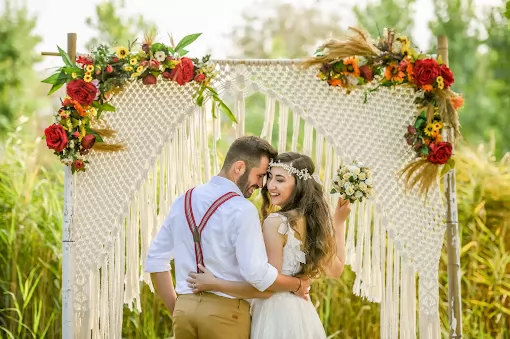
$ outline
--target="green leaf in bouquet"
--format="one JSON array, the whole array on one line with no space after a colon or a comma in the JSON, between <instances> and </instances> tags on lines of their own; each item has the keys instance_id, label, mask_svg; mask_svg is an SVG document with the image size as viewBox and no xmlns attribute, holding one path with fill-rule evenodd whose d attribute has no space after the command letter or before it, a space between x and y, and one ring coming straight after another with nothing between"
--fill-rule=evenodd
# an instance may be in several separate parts
<instances>
[{"instance_id":1,"label":"green leaf in bouquet","mask_svg":"<svg viewBox=\"0 0 510 339\"><path fill-rule=\"evenodd\" d=\"M180 50L194 42L202 33L197 33L195 34L191 34L186 36L182 39L178 43L175 48L175 51L180 54Z\"/></svg>"},{"instance_id":2,"label":"green leaf in bouquet","mask_svg":"<svg viewBox=\"0 0 510 339\"><path fill-rule=\"evenodd\" d=\"M67 53L58 46L57 46L59 53L63 60L66 66L70 66L71 67L75 66L75 62L73 62L70 58Z\"/></svg>"},{"instance_id":3,"label":"green leaf in bouquet","mask_svg":"<svg viewBox=\"0 0 510 339\"><path fill-rule=\"evenodd\" d=\"M102 137L97 132L93 130L88 130L87 133L90 134L94 135L96 139L96 142L102 142L100 143L104 142Z\"/></svg>"},{"instance_id":4,"label":"green leaf in bouquet","mask_svg":"<svg viewBox=\"0 0 510 339\"><path fill-rule=\"evenodd\" d=\"M179 52L179 56L183 57L184 56L188 54L190 52L187 50L181 49Z\"/></svg>"},{"instance_id":5,"label":"green leaf in bouquet","mask_svg":"<svg viewBox=\"0 0 510 339\"><path fill-rule=\"evenodd\" d=\"M330 194L334 194L337 193L337 190L333 188L330 190Z\"/></svg>"},{"instance_id":6,"label":"green leaf in bouquet","mask_svg":"<svg viewBox=\"0 0 510 339\"><path fill-rule=\"evenodd\" d=\"M238 123L236 118L230 109L224 102L220 100L219 103L219 108L224 112L225 112L232 122L233 121L234 123Z\"/></svg>"},{"instance_id":7,"label":"green leaf in bouquet","mask_svg":"<svg viewBox=\"0 0 510 339\"><path fill-rule=\"evenodd\" d=\"M440 174L441 178L442 177L446 174L451 170L455 168L455 160L451 157L444 165Z\"/></svg>"},{"instance_id":8,"label":"green leaf in bouquet","mask_svg":"<svg viewBox=\"0 0 510 339\"><path fill-rule=\"evenodd\" d=\"M41 81L41 82L49 84L55 84L60 76L60 74L61 73L57 72L45 79Z\"/></svg>"}]
</instances>

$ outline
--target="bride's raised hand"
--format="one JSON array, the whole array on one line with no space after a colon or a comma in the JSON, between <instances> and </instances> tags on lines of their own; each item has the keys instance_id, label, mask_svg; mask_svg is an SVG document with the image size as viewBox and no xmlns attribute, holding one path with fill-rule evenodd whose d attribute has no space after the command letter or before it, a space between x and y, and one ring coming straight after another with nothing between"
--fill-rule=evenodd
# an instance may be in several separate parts
<instances>
[{"instance_id":1,"label":"bride's raised hand","mask_svg":"<svg viewBox=\"0 0 510 339\"><path fill-rule=\"evenodd\" d=\"M336 222L341 223L345 222L350 213L351 209L349 200L345 200L341 198L339 198L334 214L335 223Z\"/></svg>"},{"instance_id":2,"label":"bride's raised hand","mask_svg":"<svg viewBox=\"0 0 510 339\"><path fill-rule=\"evenodd\" d=\"M196 293L215 290L215 287L219 280L208 270L204 266L199 264L198 267L202 272L202 273L189 272L187 281L189 286L192 290L193 293Z\"/></svg>"}]
</instances>

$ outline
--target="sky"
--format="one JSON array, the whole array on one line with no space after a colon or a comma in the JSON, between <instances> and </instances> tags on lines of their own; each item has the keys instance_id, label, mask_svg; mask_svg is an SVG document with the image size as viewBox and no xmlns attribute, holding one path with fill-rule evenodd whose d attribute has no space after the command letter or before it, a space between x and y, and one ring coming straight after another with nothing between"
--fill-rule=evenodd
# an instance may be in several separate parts
<instances>
[{"instance_id":1,"label":"sky","mask_svg":"<svg viewBox=\"0 0 510 339\"><path fill-rule=\"evenodd\" d=\"M172 33L176 40L188 34L202 32L202 36L190 47L190 55L201 56L208 53L212 53L212 58L225 58L231 45L225 35L231 31L234 26L241 23L241 13L245 10L257 10L262 0L189 0L185 1L169 0L124 0L126 6L120 13L125 16L142 14L146 21L155 23L158 28L158 32L162 39L167 37L167 33ZM78 52L86 52L84 44L94 35L94 31L87 27L85 21L86 17L95 17L95 6L103 0L9 0L13 3L20 2L25 3L31 14L37 17L37 24L36 33L42 36L43 42L37 46L38 52L47 51L56 51L57 45L66 50L67 32L78 33ZM426 25L433 16L432 0L416 0L416 13L415 28L413 32L414 42L419 48L425 48L431 37ZM342 21L345 26L355 24L354 16L350 10L353 5L366 3L371 0L293 0L295 6L313 5L331 10L342 10ZM46 56L42 62L35 67L39 70L47 70L61 65L61 60L57 57ZM474 0L479 4L497 3L501 0Z\"/></svg>"}]
</instances>

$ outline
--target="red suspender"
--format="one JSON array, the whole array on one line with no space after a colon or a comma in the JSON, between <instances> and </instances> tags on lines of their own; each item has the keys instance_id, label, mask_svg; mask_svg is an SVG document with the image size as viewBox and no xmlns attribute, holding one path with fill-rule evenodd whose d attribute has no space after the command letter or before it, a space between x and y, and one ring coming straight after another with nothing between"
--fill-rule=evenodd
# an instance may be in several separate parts
<instances>
[{"instance_id":1,"label":"red suspender","mask_svg":"<svg viewBox=\"0 0 510 339\"><path fill-rule=\"evenodd\" d=\"M239 196L237 193L231 192L225 194L218 198L209 208L204 215L199 225L197 227L195 220L193 212L192 205L191 201L193 188L187 191L185 195L184 207L186 219L190 230L193 236L195 253L197 266L197 271L199 273L198 264L204 265L203 256L203 252L201 246L201 234L207 223L210 218L222 204L234 197Z\"/></svg>"}]
</instances>

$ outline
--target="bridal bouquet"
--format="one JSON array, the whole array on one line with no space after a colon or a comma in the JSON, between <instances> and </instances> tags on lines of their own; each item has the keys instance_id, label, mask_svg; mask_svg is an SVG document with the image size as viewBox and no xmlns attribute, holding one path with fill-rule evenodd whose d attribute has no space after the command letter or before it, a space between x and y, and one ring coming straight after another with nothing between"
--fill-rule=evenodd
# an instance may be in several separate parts
<instances>
[{"instance_id":1,"label":"bridal bouquet","mask_svg":"<svg viewBox=\"0 0 510 339\"><path fill-rule=\"evenodd\" d=\"M343 165L337 170L337 174L333 179L333 187L330 193L339 193L342 199L347 199L352 203L370 198L373 193L373 183L372 174L369 168L356 161L355 161L350 165Z\"/></svg>"}]
</instances>

